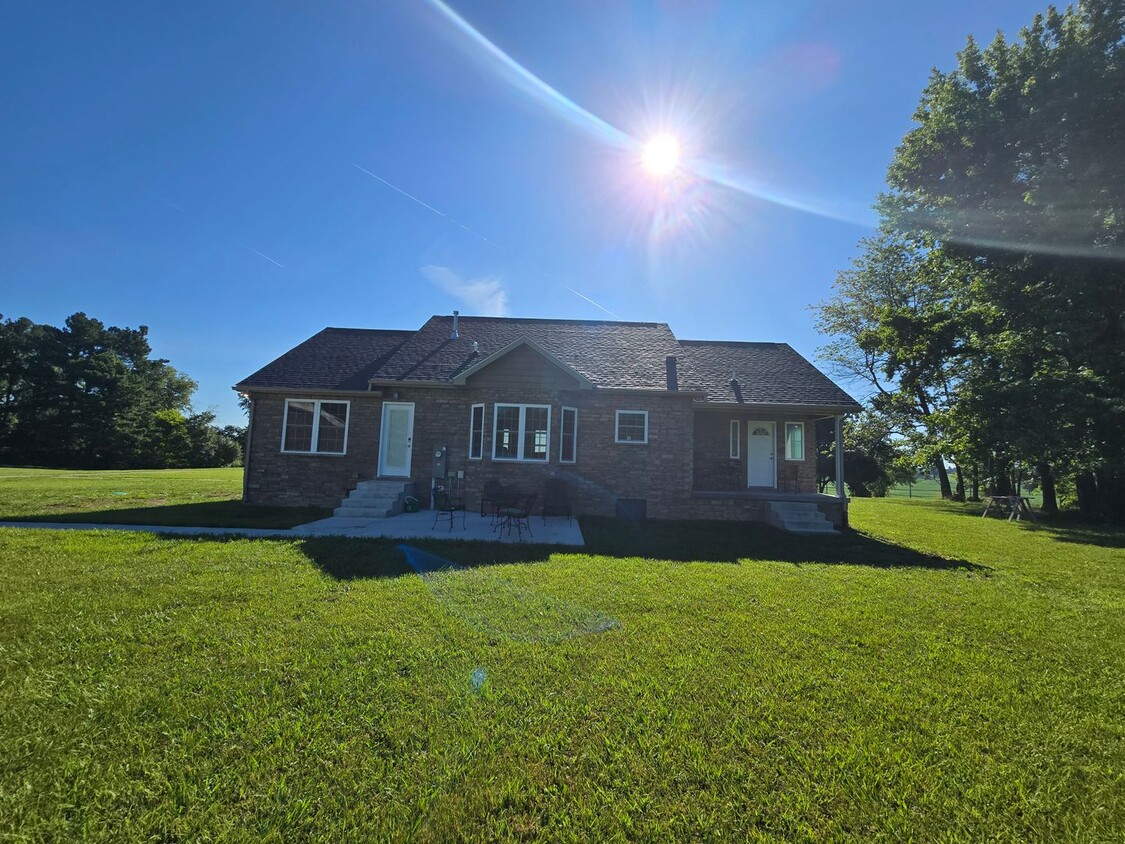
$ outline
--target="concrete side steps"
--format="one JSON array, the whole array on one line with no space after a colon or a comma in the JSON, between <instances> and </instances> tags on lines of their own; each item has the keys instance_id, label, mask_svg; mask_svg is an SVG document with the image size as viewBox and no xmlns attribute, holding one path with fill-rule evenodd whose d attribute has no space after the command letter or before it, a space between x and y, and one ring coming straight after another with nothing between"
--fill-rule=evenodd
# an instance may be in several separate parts
<instances>
[{"instance_id":1,"label":"concrete side steps","mask_svg":"<svg viewBox=\"0 0 1125 844\"><path fill-rule=\"evenodd\" d=\"M800 534L817 534L830 535L839 533L814 503L808 502L770 501L766 517L767 523L789 532Z\"/></svg>"},{"instance_id":2,"label":"concrete side steps","mask_svg":"<svg viewBox=\"0 0 1125 844\"><path fill-rule=\"evenodd\" d=\"M386 518L403 512L403 499L413 492L413 483L406 481L371 480L361 482L351 491L338 508L334 509L334 515L349 518Z\"/></svg>"}]
</instances>

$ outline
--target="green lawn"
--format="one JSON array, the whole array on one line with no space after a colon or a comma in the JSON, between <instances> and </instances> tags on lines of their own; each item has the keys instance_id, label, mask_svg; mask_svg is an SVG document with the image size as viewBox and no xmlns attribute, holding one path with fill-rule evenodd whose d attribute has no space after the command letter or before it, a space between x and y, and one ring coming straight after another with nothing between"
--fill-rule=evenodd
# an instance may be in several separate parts
<instances>
[{"instance_id":1,"label":"green lawn","mask_svg":"<svg viewBox=\"0 0 1125 844\"><path fill-rule=\"evenodd\" d=\"M145 525L286 528L329 516L331 511L321 508L290 508L252 506L241 503L243 472L241 468L219 469L93 471L14 468L0 467L0 520L137 524Z\"/></svg>"},{"instance_id":2,"label":"green lawn","mask_svg":"<svg viewBox=\"0 0 1125 844\"><path fill-rule=\"evenodd\" d=\"M580 555L532 547L426 542L420 548L472 567L419 578L389 542L373 540L228 540L158 538L147 535L0 529L0 840L200 841L541 840L1122 841L1125 814L1125 532L1038 528L976 517L977 507L867 499L852 504L857 534L832 540L797 539L760 526L582 523L592 546Z\"/></svg>"}]
</instances>

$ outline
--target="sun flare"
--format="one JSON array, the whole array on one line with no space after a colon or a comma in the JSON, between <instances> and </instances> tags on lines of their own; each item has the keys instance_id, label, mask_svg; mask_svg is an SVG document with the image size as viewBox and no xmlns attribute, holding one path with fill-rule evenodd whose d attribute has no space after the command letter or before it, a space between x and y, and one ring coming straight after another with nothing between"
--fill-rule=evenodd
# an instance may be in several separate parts
<instances>
[{"instance_id":1,"label":"sun flare","mask_svg":"<svg viewBox=\"0 0 1125 844\"><path fill-rule=\"evenodd\" d=\"M681 151L678 141L672 135L662 134L649 141L645 146L642 153L642 161L644 166L649 173L655 176L667 176L677 169L680 161Z\"/></svg>"}]
</instances>

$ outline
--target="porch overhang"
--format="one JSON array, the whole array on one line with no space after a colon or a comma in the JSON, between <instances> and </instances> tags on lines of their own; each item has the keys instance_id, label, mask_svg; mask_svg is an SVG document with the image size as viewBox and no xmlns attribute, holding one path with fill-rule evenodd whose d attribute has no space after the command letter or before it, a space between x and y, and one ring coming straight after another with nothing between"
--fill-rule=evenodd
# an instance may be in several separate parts
<instances>
[{"instance_id":1,"label":"porch overhang","mask_svg":"<svg viewBox=\"0 0 1125 844\"><path fill-rule=\"evenodd\" d=\"M811 415L818 419L851 414L860 412L863 408L857 404L835 405L818 405L808 404L709 402L696 402L696 409L700 411L731 414L736 413L740 415L755 414L766 417L790 415Z\"/></svg>"}]
</instances>

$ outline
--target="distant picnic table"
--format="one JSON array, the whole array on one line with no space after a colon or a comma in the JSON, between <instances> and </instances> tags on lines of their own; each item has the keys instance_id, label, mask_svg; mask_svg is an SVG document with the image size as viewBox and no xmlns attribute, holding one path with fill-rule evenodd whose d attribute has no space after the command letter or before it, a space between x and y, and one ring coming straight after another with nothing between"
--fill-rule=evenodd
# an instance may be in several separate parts
<instances>
[{"instance_id":1,"label":"distant picnic table","mask_svg":"<svg viewBox=\"0 0 1125 844\"><path fill-rule=\"evenodd\" d=\"M1008 521L1019 520L1026 516L1038 525L1038 520L1031 508L1030 500L1026 497L1017 495L1010 495L1002 496L985 496L986 506L981 518L987 516L994 507L1001 514L1006 511L1008 515Z\"/></svg>"}]
</instances>

